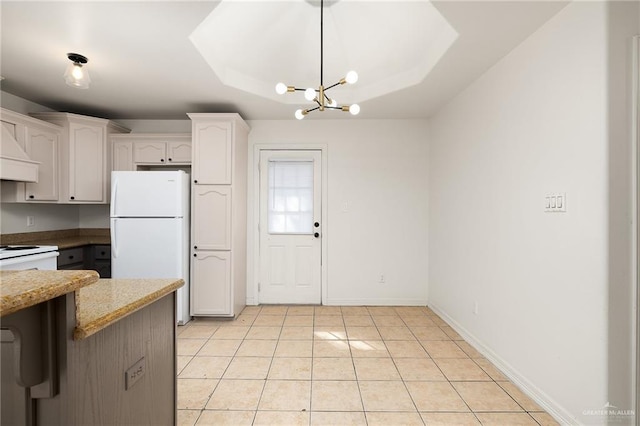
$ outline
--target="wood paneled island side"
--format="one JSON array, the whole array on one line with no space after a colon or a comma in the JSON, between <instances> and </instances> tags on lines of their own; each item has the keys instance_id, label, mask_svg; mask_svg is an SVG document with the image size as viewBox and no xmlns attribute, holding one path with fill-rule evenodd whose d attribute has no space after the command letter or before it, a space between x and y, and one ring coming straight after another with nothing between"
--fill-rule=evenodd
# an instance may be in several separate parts
<instances>
[{"instance_id":1,"label":"wood paneled island side","mask_svg":"<svg viewBox=\"0 0 640 426\"><path fill-rule=\"evenodd\" d=\"M180 279L99 279L95 271L0 271L0 324L3 330L2 357L2 424L84 424L176 424L176 336L175 291L184 284ZM31 348L28 354L18 348Z\"/></svg>"}]
</instances>

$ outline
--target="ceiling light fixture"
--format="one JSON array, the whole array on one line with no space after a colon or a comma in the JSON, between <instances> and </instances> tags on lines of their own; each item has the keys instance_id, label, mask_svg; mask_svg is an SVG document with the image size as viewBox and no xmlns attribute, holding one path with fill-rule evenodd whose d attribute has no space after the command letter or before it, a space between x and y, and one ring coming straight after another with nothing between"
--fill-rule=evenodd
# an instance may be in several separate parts
<instances>
[{"instance_id":1,"label":"ceiling light fixture","mask_svg":"<svg viewBox=\"0 0 640 426\"><path fill-rule=\"evenodd\" d=\"M87 64L88 60L85 56L75 53L68 53L67 56L71 62L67 67L64 74L66 84L73 87L81 89L87 89L91 81L89 75L88 71L84 65Z\"/></svg>"},{"instance_id":2,"label":"ceiling light fixture","mask_svg":"<svg viewBox=\"0 0 640 426\"><path fill-rule=\"evenodd\" d=\"M349 71L346 76L337 82L327 87L323 86L323 12L324 8L323 6L324 0L320 0L320 8L321 12L320 23L320 84L318 89L310 88L303 89L292 86L288 86L281 82L276 85L275 89L277 94L284 94L288 92L303 91L305 98L309 101L315 101L316 107L305 109L298 109L295 113L295 117L300 120L304 118L309 113L317 110L322 111L329 109L344 111L356 115L360 112L360 108L358 104L346 105L338 106L336 100L328 97L325 93L333 87L347 83L352 84L356 83L358 79L358 74L354 71Z\"/></svg>"}]
</instances>

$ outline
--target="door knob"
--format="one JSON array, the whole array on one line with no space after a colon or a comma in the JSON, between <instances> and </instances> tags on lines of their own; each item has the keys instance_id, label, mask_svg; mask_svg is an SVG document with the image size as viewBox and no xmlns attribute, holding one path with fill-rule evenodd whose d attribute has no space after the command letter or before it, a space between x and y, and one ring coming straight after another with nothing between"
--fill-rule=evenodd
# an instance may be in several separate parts
<instances>
[{"instance_id":1,"label":"door knob","mask_svg":"<svg viewBox=\"0 0 640 426\"><path fill-rule=\"evenodd\" d=\"M315 228L319 227L320 223L319 225L319 222L315 222L314 225L314 227L317 227Z\"/></svg>"},{"instance_id":2,"label":"door knob","mask_svg":"<svg viewBox=\"0 0 640 426\"><path fill-rule=\"evenodd\" d=\"M317 232L315 234L314 232L314 237L318 238L320 234Z\"/></svg>"}]
</instances>

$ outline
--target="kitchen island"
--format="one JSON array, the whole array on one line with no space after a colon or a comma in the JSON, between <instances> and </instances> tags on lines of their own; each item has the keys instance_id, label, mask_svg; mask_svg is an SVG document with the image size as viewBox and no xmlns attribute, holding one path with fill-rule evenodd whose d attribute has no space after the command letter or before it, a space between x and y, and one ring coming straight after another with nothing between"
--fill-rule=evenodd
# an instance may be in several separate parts
<instances>
[{"instance_id":1,"label":"kitchen island","mask_svg":"<svg viewBox=\"0 0 640 426\"><path fill-rule=\"evenodd\" d=\"M95 271L0 271L0 324L3 328L2 359L2 424L174 424L176 413L176 340L175 291L184 284L181 279L100 279Z\"/></svg>"}]
</instances>

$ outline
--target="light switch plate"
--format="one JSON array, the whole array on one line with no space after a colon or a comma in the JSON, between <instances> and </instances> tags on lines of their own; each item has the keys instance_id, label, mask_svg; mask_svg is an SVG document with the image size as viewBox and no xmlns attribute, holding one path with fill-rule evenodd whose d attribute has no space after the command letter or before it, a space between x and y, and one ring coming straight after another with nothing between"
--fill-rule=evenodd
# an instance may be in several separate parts
<instances>
[{"instance_id":1,"label":"light switch plate","mask_svg":"<svg viewBox=\"0 0 640 426\"><path fill-rule=\"evenodd\" d=\"M549 193L545 195L544 204L544 212L566 212L566 203L567 205L566 193Z\"/></svg>"}]
</instances>

